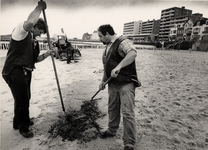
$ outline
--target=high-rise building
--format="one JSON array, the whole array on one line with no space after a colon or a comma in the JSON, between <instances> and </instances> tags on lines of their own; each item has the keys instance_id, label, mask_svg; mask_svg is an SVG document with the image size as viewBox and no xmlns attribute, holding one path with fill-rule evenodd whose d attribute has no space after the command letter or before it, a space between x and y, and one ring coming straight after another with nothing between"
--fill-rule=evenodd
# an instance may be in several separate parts
<instances>
[{"instance_id":1,"label":"high-rise building","mask_svg":"<svg viewBox=\"0 0 208 150\"><path fill-rule=\"evenodd\" d=\"M140 19L139 21L135 21L126 23L124 24L123 33L124 36L133 35L137 35L141 33L141 30L142 22Z\"/></svg>"},{"instance_id":2,"label":"high-rise building","mask_svg":"<svg viewBox=\"0 0 208 150\"><path fill-rule=\"evenodd\" d=\"M160 21L161 20L157 20L153 19L154 20L150 20L143 22L141 20L137 22L133 22L125 23L124 26L124 30L123 35L130 39L134 41L154 41L156 40L159 33Z\"/></svg>"},{"instance_id":3,"label":"high-rise building","mask_svg":"<svg viewBox=\"0 0 208 150\"><path fill-rule=\"evenodd\" d=\"M192 14L192 10L186 9L184 8L186 7L180 7L182 8L177 7L173 7L171 8L165 9L161 11L160 27L159 34L159 39L163 41L167 41L169 36L170 30L172 28L176 25L179 24L186 22Z\"/></svg>"},{"instance_id":4,"label":"high-rise building","mask_svg":"<svg viewBox=\"0 0 208 150\"><path fill-rule=\"evenodd\" d=\"M150 20L143 22L142 23L141 34L159 34L160 22L160 20L158 20L152 19L154 20Z\"/></svg>"}]
</instances>

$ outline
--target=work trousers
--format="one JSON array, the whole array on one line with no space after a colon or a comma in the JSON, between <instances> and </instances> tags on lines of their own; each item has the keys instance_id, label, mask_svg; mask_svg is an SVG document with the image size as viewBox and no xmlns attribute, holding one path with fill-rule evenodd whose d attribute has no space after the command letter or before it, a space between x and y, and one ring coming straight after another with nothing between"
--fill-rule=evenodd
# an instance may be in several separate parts
<instances>
[{"instance_id":1,"label":"work trousers","mask_svg":"<svg viewBox=\"0 0 208 150\"><path fill-rule=\"evenodd\" d=\"M27 131L29 128L30 119L29 114L29 103L31 96L30 87L32 74L31 71L26 70L21 67L15 67L17 68L13 68L13 69L9 75L3 75L3 77L6 82L9 86L11 90L14 100L14 110L13 127L17 127L20 131Z\"/></svg>"},{"instance_id":2,"label":"work trousers","mask_svg":"<svg viewBox=\"0 0 208 150\"><path fill-rule=\"evenodd\" d=\"M110 133L115 135L119 127L121 115L121 111L122 112L123 118L123 125L124 129L123 136L124 145L132 146L135 144L136 140L136 125L134 109L135 105L135 87L134 83L126 83L128 84L118 85L108 84L108 92L109 96L108 109L109 119L108 130Z\"/></svg>"}]
</instances>

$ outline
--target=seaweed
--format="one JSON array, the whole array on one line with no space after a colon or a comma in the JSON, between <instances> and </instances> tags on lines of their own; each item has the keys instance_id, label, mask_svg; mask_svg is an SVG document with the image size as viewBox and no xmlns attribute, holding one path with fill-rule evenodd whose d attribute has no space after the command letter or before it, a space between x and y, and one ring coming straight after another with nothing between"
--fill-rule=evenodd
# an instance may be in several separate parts
<instances>
[{"instance_id":1,"label":"seaweed","mask_svg":"<svg viewBox=\"0 0 208 150\"><path fill-rule=\"evenodd\" d=\"M97 137L100 133L100 127L96 120L105 116L107 114L102 113L98 108L98 106L97 101L93 100L89 100L91 101L83 101L83 103L80 110L75 110L71 108L65 113L67 114L63 116L59 116L59 118L51 127L48 132L50 133L53 138L60 136L63 138L63 141L67 140L71 141L78 140L81 142L88 142L92 140L92 139L96 139Z\"/></svg>"}]
</instances>

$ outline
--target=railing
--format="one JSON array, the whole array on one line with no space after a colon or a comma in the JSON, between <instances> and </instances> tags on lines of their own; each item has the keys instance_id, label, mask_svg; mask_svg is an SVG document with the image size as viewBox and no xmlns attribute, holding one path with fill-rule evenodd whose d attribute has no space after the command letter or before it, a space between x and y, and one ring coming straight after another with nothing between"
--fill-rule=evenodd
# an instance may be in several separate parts
<instances>
[{"instance_id":1,"label":"railing","mask_svg":"<svg viewBox=\"0 0 208 150\"><path fill-rule=\"evenodd\" d=\"M101 43L90 42L82 43L84 42L79 43L71 42L74 48L79 49L90 49L88 48L93 49L103 49L106 47ZM9 42L4 41L0 41L0 50L8 50L9 46ZM48 50L49 48L48 49L48 45L47 43L39 42L40 51L41 50Z\"/></svg>"},{"instance_id":2,"label":"railing","mask_svg":"<svg viewBox=\"0 0 208 150\"><path fill-rule=\"evenodd\" d=\"M0 50L8 50L9 46L9 42L3 41L4 42L0 41Z\"/></svg>"}]
</instances>

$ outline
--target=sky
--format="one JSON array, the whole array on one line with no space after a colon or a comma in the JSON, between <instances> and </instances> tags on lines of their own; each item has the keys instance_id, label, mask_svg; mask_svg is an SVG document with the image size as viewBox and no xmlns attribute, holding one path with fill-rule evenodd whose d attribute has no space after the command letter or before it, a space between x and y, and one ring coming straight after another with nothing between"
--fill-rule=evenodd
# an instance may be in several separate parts
<instances>
[{"instance_id":1,"label":"sky","mask_svg":"<svg viewBox=\"0 0 208 150\"><path fill-rule=\"evenodd\" d=\"M88 33L91 34L98 29L99 25L108 24L112 25L115 31L118 35L122 35L124 23L141 20L146 21L156 19L160 19L162 10L173 7L180 7L185 6L186 9L192 10L192 13L199 13L203 14L203 17L208 17L208 0L197 1L193 1L182 0L180 1L168 0L116 0L45 0L47 7L45 11L50 37L53 37L54 34L61 33L61 29L62 27L68 38L75 38L81 39L84 33ZM0 35L10 34L13 29L20 23L26 20L28 16L34 9L37 6L38 0L1 0L0 27ZM42 13L39 17L43 17Z\"/></svg>"}]
</instances>

